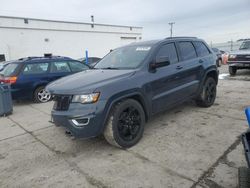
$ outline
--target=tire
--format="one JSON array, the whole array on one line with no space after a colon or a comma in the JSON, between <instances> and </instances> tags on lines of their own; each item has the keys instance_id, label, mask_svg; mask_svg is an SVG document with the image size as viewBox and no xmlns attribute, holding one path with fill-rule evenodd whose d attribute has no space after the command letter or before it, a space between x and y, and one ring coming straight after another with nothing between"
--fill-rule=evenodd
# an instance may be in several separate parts
<instances>
[{"instance_id":1,"label":"tire","mask_svg":"<svg viewBox=\"0 0 250 188\"><path fill-rule=\"evenodd\" d=\"M35 103L44 103L50 101L51 97L51 95L46 91L45 90L45 86L41 86L37 88L36 89L34 92L34 94L33 99Z\"/></svg>"},{"instance_id":2,"label":"tire","mask_svg":"<svg viewBox=\"0 0 250 188\"><path fill-rule=\"evenodd\" d=\"M239 188L250 188L250 169L249 169L245 167L240 167L238 170L238 178Z\"/></svg>"},{"instance_id":3,"label":"tire","mask_svg":"<svg viewBox=\"0 0 250 188\"><path fill-rule=\"evenodd\" d=\"M122 148L128 148L133 146L139 142L143 135L145 123L145 113L140 103L135 100L131 99L127 99L118 103L112 108L110 113L108 119L104 132L104 136L108 143L109 143L114 146Z\"/></svg>"},{"instance_id":4,"label":"tire","mask_svg":"<svg viewBox=\"0 0 250 188\"><path fill-rule=\"evenodd\" d=\"M217 67L221 67L222 63L222 61L223 60L219 59L218 58Z\"/></svg>"},{"instance_id":5,"label":"tire","mask_svg":"<svg viewBox=\"0 0 250 188\"><path fill-rule=\"evenodd\" d=\"M216 90L217 85L215 80L212 77L208 77L204 83L203 87L201 92L196 100L196 104L201 107L209 107L213 105L216 98L217 88Z\"/></svg>"},{"instance_id":6,"label":"tire","mask_svg":"<svg viewBox=\"0 0 250 188\"><path fill-rule=\"evenodd\" d=\"M229 72L231 76L232 76L236 75L237 69L237 67L233 66L229 66Z\"/></svg>"}]
</instances>

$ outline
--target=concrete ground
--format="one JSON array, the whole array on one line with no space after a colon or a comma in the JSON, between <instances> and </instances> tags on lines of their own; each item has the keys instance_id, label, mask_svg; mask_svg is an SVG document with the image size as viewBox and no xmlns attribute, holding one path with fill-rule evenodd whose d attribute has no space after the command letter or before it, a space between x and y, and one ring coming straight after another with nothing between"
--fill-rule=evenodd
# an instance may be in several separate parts
<instances>
[{"instance_id":1,"label":"concrete ground","mask_svg":"<svg viewBox=\"0 0 250 188\"><path fill-rule=\"evenodd\" d=\"M249 81L245 81L250 75L250 71L242 71L240 75L233 78L223 74L224 79L219 81L218 90L218 96L213 107L209 108L200 108L189 102L157 116L147 123L143 139L135 146L130 149L124 150L118 149L107 144L103 138L96 138L85 140L75 140L65 135L63 129L56 127L49 122L52 102L44 104L20 103L14 105L14 113L7 117L0 118L0 187L117 187L174 187L178 188L197 187L237 187L237 167L246 165L239 136L247 129L247 123L243 111L245 107L250 106L250 97L249 93L250 87ZM222 66L221 73L227 73L227 66Z\"/></svg>"}]
</instances>

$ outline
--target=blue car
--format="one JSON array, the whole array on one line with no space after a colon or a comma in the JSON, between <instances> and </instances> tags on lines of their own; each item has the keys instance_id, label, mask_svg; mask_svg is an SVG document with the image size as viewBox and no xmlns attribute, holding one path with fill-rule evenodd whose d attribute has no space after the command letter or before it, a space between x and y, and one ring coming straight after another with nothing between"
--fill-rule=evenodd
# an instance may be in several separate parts
<instances>
[{"instance_id":1,"label":"blue car","mask_svg":"<svg viewBox=\"0 0 250 188\"><path fill-rule=\"evenodd\" d=\"M45 90L45 86L49 83L55 80L65 76L89 69L88 65L85 65L80 62L67 57L55 56L51 56L49 57L29 57L20 59L12 62L6 66L2 72L0 72L0 83L6 83L11 84L12 96L12 100L33 100L34 102L41 103L47 102L51 99L51 95Z\"/></svg>"}]
</instances>

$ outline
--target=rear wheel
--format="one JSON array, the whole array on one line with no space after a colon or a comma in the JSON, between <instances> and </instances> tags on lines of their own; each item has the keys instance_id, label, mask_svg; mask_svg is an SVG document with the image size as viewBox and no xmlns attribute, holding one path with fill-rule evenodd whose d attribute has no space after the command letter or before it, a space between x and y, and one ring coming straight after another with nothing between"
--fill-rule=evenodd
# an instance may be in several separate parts
<instances>
[{"instance_id":1,"label":"rear wheel","mask_svg":"<svg viewBox=\"0 0 250 188\"><path fill-rule=\"evenodd\" d=\"M229 72L231 76L232 76L236 75L237 69L237 67L233 66L229 66Z\"/></svg>"},{"instance_id":2,"label":"rear wheel","mask_svg":"<svg viewBox=\"0 0 250 188\"><path fill-rule=\"evenodd\" d=\"M51 94L45 90L45 86L41 86L37 88L34 93L34 102L39 103L43 103L48 102L51 98Z\"/></svg>"},{"instance_id":3,"label":"rear wheel","mask_svg":"<svg viewBox=\"0 0 250 188\"><path fill-rule=\"evenodd\" d=\"M205 82L203 86L202 91L196 100L196 104L199 106L204 107L209 107L213 105L216 97L217 90L216 86L217 87L216 81L212 77L208 77Z\"/></svg>"},{"instance_id":4,"label":"rear wheel","mask_svg":"<svg viewBox=\"0 0 250 188\"><path fill-rule=\"evenodd\" d=\"M248 168L244 167L240 167L238 170L238 178L239 188L249 188L250 186L250 170Z\"/></svg>"},{"instance_id":5,"label":"rear wheel","mask_svg":"<svg viewBox=\"0 0 250 188\"><path fill-rule=\"evenodd\" d=\"M104 133L104 136L107 141L108 142L112 145L122 148L128 148L134 146L142 137L144 131L145 119L145 114L143 109L139 102L136 101L132 99L128 99L120 102L113 107L109 116Z\"/></svg>"}]
</instances>

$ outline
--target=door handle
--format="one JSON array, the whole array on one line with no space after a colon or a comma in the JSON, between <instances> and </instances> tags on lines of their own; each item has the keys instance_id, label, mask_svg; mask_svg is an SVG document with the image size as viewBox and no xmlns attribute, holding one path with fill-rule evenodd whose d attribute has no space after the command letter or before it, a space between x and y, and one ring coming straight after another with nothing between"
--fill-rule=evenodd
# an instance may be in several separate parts
<instances>
[{"instance_id":1,"label":"door handle","mask_svg":"<svg viewBox=\"0 0 250 188\"><path fill-rule=\"evenodd\" d=\"M176 69L179 70L183 68L182 66L177 66Z\"/></svg>"},{"instance_id":2,"label":"door handle","mask_svg":"<svg viewBox=\"0 0 250 188\"><path fill-rule=\"evenodd\" d=\"M199 63L203 63L204 62L201 58L199 61Z\"/></svg>"}]
</instances>

